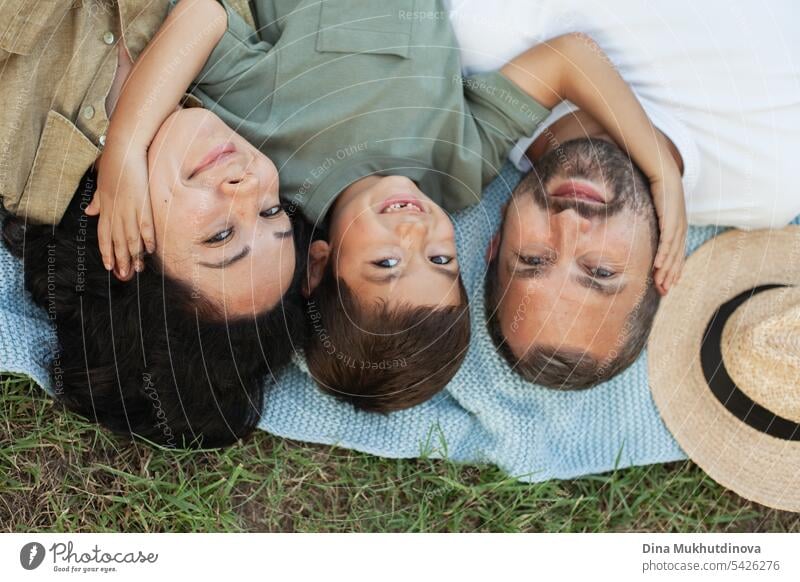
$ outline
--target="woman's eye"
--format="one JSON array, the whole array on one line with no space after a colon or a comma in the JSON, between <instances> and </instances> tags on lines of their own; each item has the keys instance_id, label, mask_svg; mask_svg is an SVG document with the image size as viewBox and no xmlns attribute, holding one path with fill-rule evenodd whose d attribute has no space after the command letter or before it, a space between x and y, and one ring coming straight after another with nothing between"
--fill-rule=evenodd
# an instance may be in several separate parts
<instances>
[{"instance_id":1,"label":"woman's eye","mask_svg":"<svg viewBox=\"0 0 800 582\"><path fill-rule=\"evenodd\" d=\"M446 265L452 262L453 258L449 256L443 255L438 255L430 257L430 261L435 264L440 265Z\"/></svg>"},{"instance_id":2,"label":"woman's eye","mask_svg":"<svg viewBox=\"0 0 800 582\"><path fill-rule=\"evenodd\" d=\"M400 260L396 258L386 258L374 262L375 265L382 268L392 268L399 264Z\"/></svg>"},{"instance_id":3,"label":"woman's eye","mask_svg":"<svg viewBox=\"0 0 800 582\"><path fill-rule=\"evenodd\" d=\"M260 215L261 217L268 218L275 216L281 213L283 209L281 205L276 205L261 212Z\"/></svg>"},{"instance_id":4,"label":"woman's eye","mask_svg":"<svg viewBox=\"0 0 800 582\"><path fill-rule=\"evenodd\" d=\"M608 270L601 267L598 267L591 270L591 272L594 277L603 279L612 277L616 274L612 271Z\"/></svg>"},{"instance_id":5,"label":"woman's eye","mask_svg":"<svg viewBox=\"0 0 800 582\"><path fill-rule=\"evenodd\" d=\"M223 242L227 240L232 236L233 232L233 228L230 228L218 233L205 241L206 244L218 244Z\"/></svg>"}]
</instances>

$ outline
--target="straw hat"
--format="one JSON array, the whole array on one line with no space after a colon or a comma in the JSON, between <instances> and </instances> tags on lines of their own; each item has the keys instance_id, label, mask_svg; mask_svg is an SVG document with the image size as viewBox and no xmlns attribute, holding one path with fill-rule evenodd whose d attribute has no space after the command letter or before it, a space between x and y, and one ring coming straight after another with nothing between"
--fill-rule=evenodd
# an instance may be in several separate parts
<instances>
[{"instance_id":1,"label":"straw hat","mask_svg":"<svg viewBox=\"0 0 800 582\"><path fill-rule=\"evenodd\" d=\"M664 298L655 319L648 346L648 363L652 395L664 422L686 454L714 480L746 498L771 507L800 512L800 226L790 226L780 230L729 231L706 242L687 261L679 284Z\"/></svg>"}]
</instances>

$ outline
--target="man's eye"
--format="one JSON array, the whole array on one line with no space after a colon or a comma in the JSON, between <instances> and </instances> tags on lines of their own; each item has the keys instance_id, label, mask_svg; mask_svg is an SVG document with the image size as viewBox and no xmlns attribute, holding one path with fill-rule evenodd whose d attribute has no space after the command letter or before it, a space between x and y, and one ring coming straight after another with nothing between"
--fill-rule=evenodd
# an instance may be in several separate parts
<instances>
[{"instance_id":1,"label":"man's eye","mask_svg":"<svg viewBox=\"0 0 800 582\"><path fill-rule=\"evenodd\" d=\"M230 228L218 233L205 241L204 240L205 244L218 244L223 242L227 240L232 236L233 232L233 228Z\"/></svg>"},{"instance_id":2,"label":"man's eye","mask_svg":"<svg viewBox=\"0 0 800 582\"><path fill-rule=\"evenodd\" d=\"M260 217L269 218L275 216L279 214L283 211L283 207L280 205L276 205L265 210L260 213Z\"/></svg>"},{"instance_id":3,"label":"man's eye","mask_svg":"<svg viewBox=\"0 0 800 582\"><path fill-rule=\"evenodd\" d=\"M439 265L446 265L451 263L454 258L449 256L443 255L437 255L433 256L428 259L433 263Z\"/></svg>"},{"instance_id":4,"label":"man's eye","mask_svg":"<svg viewBox=\"0 0 800 582\"><path fill-rule=\"evenodd\" d=\"M597 278L604 279L612 277L616 274L612 271L608 270L601 267L598 267L591 270L592 275Z\"/></svg>"},{"instance_id":5,"label":"man's eye","mask_svg":"<svg viewBox=\"0 0 800 582\"><path fill-rule=\"evenodd\" d=\"M520 255L520 259L525 265L532 266L545 266L545 261L544 257L538 256L526 256Z\"/></svg>"},{"instance_id":6,"label":"man's eye","mask_svg":"<svg viewBox=\"0 0 800 582\"><path fill-rule=\"evenodd\" d=\"M396 258L387 258L372 262L377 266L383 268L392 268L399 264L400 260Z\"/></svg>"}]
</instances>

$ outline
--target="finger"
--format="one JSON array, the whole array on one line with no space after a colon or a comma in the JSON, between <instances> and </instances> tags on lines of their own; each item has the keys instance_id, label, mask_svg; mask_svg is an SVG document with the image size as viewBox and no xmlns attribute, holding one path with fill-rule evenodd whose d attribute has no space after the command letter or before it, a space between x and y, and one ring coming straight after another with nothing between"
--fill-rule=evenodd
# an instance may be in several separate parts
<instances>
[{"instance_id":1,"label":"finger","mask_svg":"<svg viewBox=\"0 0 800 582\"><path fill-rule=\"evenodd\" d=\"M672 238L668 236L664 236L660 241L654 265L658 269L662 268L665 261L669 255L671 249L672 243Z\"/></svg>"},{"instance_id":2,"label":"finger","mask_svg":"<svg viewBox=\"0 0 800 582\"><path fill-rule=\"evenodd\" d=\"M119 267L119 271L122 277L126 277L130 271L130 263L131 259L129 251L128 252L127 242L124 231L118 225L116 232L112 233L115 260Z\"/></svg>"},{"instance_id":3,"label":"finger","mask_svg":"<svg viewBox=\"0 0 800 582\"><path fill-rule=\"evenodd\" d=\"M113 272L117 279L121 281L126 282L132 279L133 277L133 271L129 271L126 275L122 275L122 274L119 269L115 267L113 271Z\"/></svg>"},{"instance_id":4,"label":"finger","mask_svg":"<svg viewBox=\"0 0 800 582\"><path fill-rule=\"evenodd\" d=\"M140 225L141 238L143 240L146 251L151 255L155 250L156 246L154 228L152 218L152 214L148 205L148 207L144 209Z\"/></svg>"},{"instance_id":5,"label":"finger","mask_svg":"<svg viewBox=\"0 0 800 582\"><path fill-rule=\"evenodd\" d=\"M137 226L133 224L129 224L126 230L126 242L129 254L132 259L140 258L144 251L144 245Z\"/></svg>"},{"instance_id":6,"label":"finger","mask_svg":"<svg viewBox=\"0 0 800 582\"><path fill-rule=\"evenodd\" d=\"M669 283L672 277L673 273L673 268L675 261L675 257L674 253L665 259L664 263L661 269L662 273L662 277L661 281L665 288L669 288Z\"/></svg>"},{"instance_id":7,"label":"finger","mask_svg":"<svg viewBox=\"0 0 800 582\"><path fill-rule=\"evenodd\" d=\"M679 274L685 261L686 239L686 227L684 224L673 246L673 256L669 267L674 277Z\"/></svg>"},{"instance_id":8,"label":"finger","mask_svg":"<svg viewBox=\"0 0 800 582\"><path fill-rule=\"evenodd\" d=\"M89 216L95 216L100 214L101 207L100 206L100 197L98 192L96 192L92 200L85 210L85 214Z\"/></svg>"},{"instance_id":9,"label":"finger","mask_svg":"<svg viewBox=\"0 0 800 582\"><path fill-rule=\"evenodd\" d=\"M663 282L665 273L663 269L656 269L654 273L654 277L653 278L654 282L657 287L662 287Z\"/></svg>"},{"instance_id":10,"label":"finger","mask_svg":"<svg viewBox=\"0 0 800 582\"><path fill-rule=\"evenodd\" d=\"M114 260L113 245L111 237L111 227L109 218L101 218L98 224L98 244L104 266L109 271L114 268Z\"/></svg>"}]
</instances>

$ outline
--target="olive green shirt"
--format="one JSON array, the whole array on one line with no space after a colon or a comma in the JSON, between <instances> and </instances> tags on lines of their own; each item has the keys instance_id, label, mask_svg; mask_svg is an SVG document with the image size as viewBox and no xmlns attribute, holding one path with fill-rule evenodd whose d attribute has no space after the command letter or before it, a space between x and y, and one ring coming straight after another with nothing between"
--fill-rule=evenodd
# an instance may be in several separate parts
<instances>
[{"instance_id":1,"label":"olive green shirt","mask_svg":"<svg viewBox=\"0 0 800 582\"><path fill-rule=\"evenodd\" d=\"M249 25L223 0L228 14L228 28L190 91L207 107L274 161L279 171L282 197L300 206L309 221L320 223L338 194L351 183L369 174L397 174L412 178L429 197L451 212L477 202L485 185L498 173L516 140L531 134L550 112L498 72L462 78L458 44L441 0L250 0L256 29Z\"/></svg>"},{"instance_id":2,"label":"olive green shirt","mask_svg":"<svg viewBox=\"0 0 800 582\"><path fill-rule=\"evenodd\" d=\"M105 104L117 70L119 41L123 39L131 60L136 60L165 18L169 7L168 0L0 0L0 200L11 213L25 216L30 222L56 224L60 221L84 174L101 152L109 122ZM252 23L247 0L231 0L231 5Z\"/></svg>"}]
</instances>

